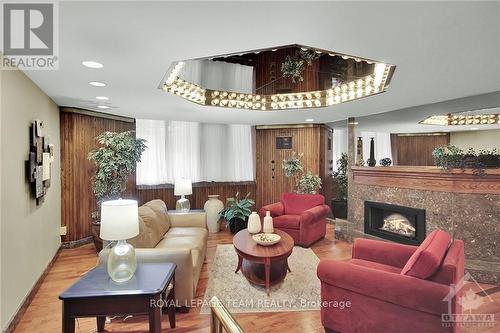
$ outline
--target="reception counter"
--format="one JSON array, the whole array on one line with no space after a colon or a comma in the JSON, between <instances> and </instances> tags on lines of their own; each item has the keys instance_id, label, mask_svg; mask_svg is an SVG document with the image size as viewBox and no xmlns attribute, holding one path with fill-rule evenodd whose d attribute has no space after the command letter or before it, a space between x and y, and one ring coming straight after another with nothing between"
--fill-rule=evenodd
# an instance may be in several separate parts
<instances>
[{"instance_id":1,"label":"reception counter","mask_svg":"<svg viewBox=\"0 0 500 333\"><path fill-rule=\"evenodd\" d=\"M456 193L496 194L500 194L500 169L486 169L485 174L481 176L476 174L473 169L452 169L447 171L437 167L426 166L416 167L393 166L395 167L352 167L354 184L372 185L412 189Z\"/></svg>"}]
</instances>

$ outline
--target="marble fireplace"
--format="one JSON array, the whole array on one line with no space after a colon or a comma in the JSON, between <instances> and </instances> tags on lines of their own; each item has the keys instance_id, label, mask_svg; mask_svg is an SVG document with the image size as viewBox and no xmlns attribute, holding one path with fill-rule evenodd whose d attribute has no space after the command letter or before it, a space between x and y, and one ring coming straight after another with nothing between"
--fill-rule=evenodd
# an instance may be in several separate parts
<instances>
[{"instance_id":1,"label":"marble fireplace","mask_svg":"<svg viewBox=\"0 0 500 333\"><path fill-rule=\"evenodd\" d=\"M349 176L348 191L348 221L335 221L335 238L351 241L357 237L361 237L400 242L407 244L418 245L431 232L437 228L447 231L452 237L464 240L466 269L478 282L500 284L500 169L487 170L485 176L478 176L471 170L458 170L444 171L435 167L353 167ZM423 223L416 222L423 219Z\"/></svg>"}]
</instances>

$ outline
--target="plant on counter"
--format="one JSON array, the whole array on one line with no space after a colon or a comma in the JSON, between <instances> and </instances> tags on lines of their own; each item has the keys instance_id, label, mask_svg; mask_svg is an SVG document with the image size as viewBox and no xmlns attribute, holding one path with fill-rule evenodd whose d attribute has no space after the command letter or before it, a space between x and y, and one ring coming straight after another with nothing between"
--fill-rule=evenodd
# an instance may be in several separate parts
<instances>
[{"instance_id":1,"label":"plant on counter","mask_svg":"<svg viewBox=\"0 0 500 333\"><path fill-rule=\"evenodd\" d=\"M237 192L235 197L227 198L226 201L226 207L218 214L225 219L230 229L234 234L243 229L246 228L247 220L250 215L252 211L251 208L255 205L255 201L250 198L251 193L249 192L243 199L239 200L239 192Z\"/></svg>"},{"instance_id":2,"label":"plant on counter","mask_svg":"<svg viewBox=\"0 0 500 333\"><path fill-rule=\"evenodd\" d=\"M435 165L445 170L450 170L455 168L464 169L468 168L473 169L475 174L480 175L484 175L487 168L500 168L500 155L497 149L489 150L480 150L477 153L473 148L465 152L461 149L453 145L448 145L435 148L432 153Z\"/></svg>"},{"instance_id":3,"label":"plant on counter","mask_svg":"<svg viewBox=\"0 0 500 333\"><path fill-rule=\"evenodd\" d=\"M322 183L321 178L317 175L311 174L313 173L309 171L305 173L303 164L301 160L302 154L296 154L296 152L293 152L291 157L282 161L282 166L285 176L293 179L295 183L296 193L305 194L315 194L321 187Z\"/></svg>"},{"instance_id":4,"label":"plant on counter","mask_svg":"<svg viewBox=\"0 0 500 333\"><path fill-rule=\"evenodd\" d=\"M146 140L136 138L133 130L120 133L112 132L104 132L97 137L97 140L101 146L88 154L88 159L94 161L96 168L94 176L92 178L92 185L93 191L97 200L98 210L92 213L92 218L97 222L99 219L99 208L101 203L106 200L118 199L126 189L128 178L135 170L143 152L146 148Z\"/></svg>"}]
</instances>

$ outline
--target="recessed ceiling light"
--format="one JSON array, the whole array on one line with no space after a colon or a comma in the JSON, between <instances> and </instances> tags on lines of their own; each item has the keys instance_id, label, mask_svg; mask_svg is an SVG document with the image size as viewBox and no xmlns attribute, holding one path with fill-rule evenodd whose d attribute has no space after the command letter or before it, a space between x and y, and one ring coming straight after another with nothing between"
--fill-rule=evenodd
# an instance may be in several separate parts
<instances>
[{"instance_id":1,"label":"recessed ceiling light","mask_svg":"<svg viewBox=\"0 0 500 333\"><path fill-rule=\"evenodd\" d=\"M109 98L105 96L99 96L95 97L97 100L109 100Z\"/></svg>"},{"instance_id":2,"label":"recessed ceiling light","mask_svg":"<svg viewBox=\"0 0 500 333\"><path fill-rule=\"evenodd\" d=\"M82 65L89 68L100 69L98 68L103 68L103 64L99 63L100 62L90 61L82 61Z\"/></svg>"},{"instance_id":3,"label":"recessed ceiling light","mask_svg":"<svg viewBox=\"0 0 500 333\"><path fill-rule=\"evenodd\" d=\"M103 105L99 105L98 108L103 109L108 109L111 107Z\"/></svg>"},{"instance_id":4,"label":"recessed ceiling light","mask_svg":"<svg viewBox=\"0 0 500 333\"><path fill-rule=\"evenodd\" d=\"M309 118L304 120L307 122L313 122L314 120L315 119Z\"/></svg>"},{"instance_id":5,"label":"recessed ceiling light","mask_svg":"<svg viewBox=\"0 0 500 333\"><path fill-rule=\"evenodd\" d=\"M89 82L90 85L97 87L105 87L106 85L106 83L95 81Z\"/></svg>"}]
</instances>

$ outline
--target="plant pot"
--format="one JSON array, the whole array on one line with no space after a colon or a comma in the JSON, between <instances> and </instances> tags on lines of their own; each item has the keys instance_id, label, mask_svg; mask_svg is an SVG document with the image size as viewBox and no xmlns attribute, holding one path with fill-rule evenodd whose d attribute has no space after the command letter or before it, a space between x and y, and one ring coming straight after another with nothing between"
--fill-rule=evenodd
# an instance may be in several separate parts
<instances>
[{"instance_id":1,"label":"plant pot","mask_svg":"<svg viewBox=\"0 0 500 333\"><path fill-rule=\"evenodd\" d=\"M100 223L98 222L92 222L92 234L94 245L98 253L99 252L102 250L103 246L103 241L100 237Z\"/></svg>"},{"instance_id":2,"label":"plant pot","mask_svg":"<svg viewBox=\"0 0 500 333\"><path fill-rule=\"evenodd\" d=\"M235 234L240 231L247 228L248 218L245 220L243 220L238 218L234 218L230 221L229 226L229 230L234 234Z\"/></svg>"},{"instance_id":3,"label":"plant pot","mask_svg":"<svg viewBox=\"0 0 500 333\"><path fill-rule=\"evenodd\" d=\"M331 201L331 207L334 218L338 218L345 219L347 218L347 200L333 199Z\"/></svg>"}]
</instances>

